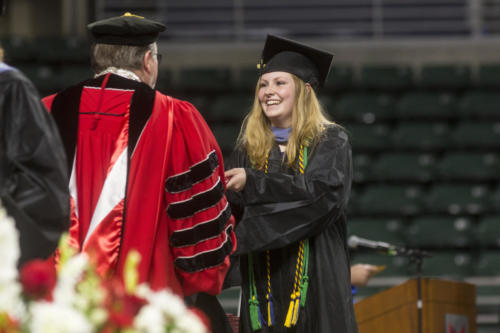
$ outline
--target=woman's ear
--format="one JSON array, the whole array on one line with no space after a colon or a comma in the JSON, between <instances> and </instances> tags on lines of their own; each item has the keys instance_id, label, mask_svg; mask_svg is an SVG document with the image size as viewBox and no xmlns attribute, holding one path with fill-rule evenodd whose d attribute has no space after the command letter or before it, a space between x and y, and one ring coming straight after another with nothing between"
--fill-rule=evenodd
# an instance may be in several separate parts
<instances>
[{"instance_id":1,"label":"woman's ear","mask_svg":"<svg viewBox=\"0 0 500 333\"><path fill-rule=\"evenodd\" d=\"M309 83L305 83L305 85L306 93L309 94L312 88L312 87Z\"/></svg>"}]
</instances>

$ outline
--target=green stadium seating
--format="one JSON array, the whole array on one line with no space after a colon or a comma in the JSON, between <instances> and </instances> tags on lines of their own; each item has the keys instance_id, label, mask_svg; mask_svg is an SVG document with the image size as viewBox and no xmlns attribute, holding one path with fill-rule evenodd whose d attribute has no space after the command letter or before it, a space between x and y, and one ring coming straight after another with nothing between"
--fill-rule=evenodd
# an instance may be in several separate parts
<instances>
[{"instance_id":1,"label":"green stadium seating","mask_svg":"<svg viewBox=\"0 0 500 333\"><path fill-rule=\"evenodd\" d=\"M210 118L215 121L220 122L235 122L239 126L243 120L245 116L250 110L252 106L253 100L253 96L248 94L231 94L227 95L220 95L215 98L210 108Z\"/></svg>"},{"instance_id":2,"label":"green stadium seating","mask_svg":"<svg viewBox=\"0 0 500 333\"><path fill-rule=\"evenodd\" d=\"M352 88L354 84L353 68L349 66L344 66L334 65L330 71L325 85L324 89L328 91L337 91Z\"/></svg>"},{"instance_id":3,"label":"green stadium seating","mask_svg":"<svg viewBox=\"0 0 500 333\"><path fill-rule=\"evenodd\" d=\"M217 124L211 127L211 128L218 143L224 155L229 154L234 149L237 137L240 129L239 124Z\"/></svg>"},{"instance_id":4,"label":"green stadium seating","mask_svg":"<svg viewBox=\"0 0 500 333\"><path fill-rule=\"evenodd\" d=\"M210 67L203 68L188 68L180 70L179 76L176 88L186 91L196 91L206 93L211 93L223 91L226 91L232 87L230 80L230 72L228 68L208 68Z\"/></svg>"},{"instance_id":5,"label":"green stadium seating","mask_svg":"<svg viewBox=\"0 0 500 333\"><path fill-rule=\"evenodd\" d=\"M1 38L0 44L4 50L4 60L8 63L12 65L18 65L24 62L33 62L37 56L37 50L32 40L25 38L17 36L13 36L9 38Z\"/></svg>"},{"instance_id":6,"label":"green stadium seating","mask_svg":"<svg viewBox=\"0 0 500 333\"><path fill-rule=\"evenodd\" d=\"M348 220L348 231L349 235L355 235L359 237L394 244L399 246L403 246L405 242L404 237L404 223L399 219L381 218L361 217L354 217Z\"/></svg>"},{"instance_id":7,"label":"green stadium seating","mask_svg":"<svg viewBox=\"0 0 500 333\"><path fill-rule=\"evenodd\" d=\"M454 215L467 214L479 214L485 212L488 208L486 201L488 190L486 186L480 185L466 185L453 183L447 184L435 184L429 192L425 196L423 200L426 211L430 213L441 213Z\"/></svg>"},{"instance_id":8,"label":"green stadium seating","mask_svg":"<svg viewBox=\"0 0 500 333\"><path fill-rule=\"evenodd\" d=\"M478 243L481 247L495 247L500 248L500 215L498 214L496 215L486 215L481 217L478 225L476 229L476 236Z\"/></svg>"},{"instance_id":9,"label":"green stadium seating","mask_svg":"<svg viewBox=\"0 0 500 333\"><path fill-rule=\"evenodd\" d=\"M492 189L492 193L490 194L489 199L490 208L494 211L500 213L500 185L497 185L496 188Z\"/></svg>"},{"instance_id":10,"label":"green stadium seating","mask_svg":"<svg viewBox=\"0 0 500 333\"><path fill-rule=\"evenodd\" d=\"M354 151L363 150L382 150L390 148L391 141L389 136L390 132L389 127L385 125L381 124L368 125L356 124L348 124L345 126L350 138L350 142Z\"/></svg>"},{"instance_id":11,"label":"green stadium seating","mask_svg":"<svg viewBox=\"0 0 500 333\"><path fill-rule=\"evenodd\" d=\"M253 96L256 88L258 79L259 79L258 70L255 65L254 66L246 67L242 68L238 71L237 78L235 83L235 87L237 90L244 91Z\"/></svg>"},{"instance_id":12,"label":"green stadium seating","mask_svg":"<svg viewBox=\"0 0 500 333\"><path fill-rule=\"evenodd\" d=\"M482 88L500 88L500 63L494 64L483 64L479 66L478 75L478 85Z\"/></svg>"},{"instance_id":13,"label":"green stadium seating","mask_svg":"<svg viewBox=\"0 0 500 333\"><path fill-rule=\"evenodd\" d=\"M432 257L423 259L423 263L422 272L424 276L439 276L453 278L461 278L473 275L475 268L472 254L464 251L432 251Z\"/></svg>"},{"instance_id":14,"label":"green stadium seating","mask_svg":"<svg viewBox=\"0 0 500 333\"><path fill-rule=\"evenodd\" d=\"M381 155L379 159L374 163L368 174L368 178L372 180L385 181L392 181L427 182L433 180L435 158L433 155L426 153L386 153Z\"/></svg>"},{"instance_id":15,"label":"green stadium seating","mask_svg":"<svg viewBox=\"0 0 500 333\"><path fill-rule=\"evenodd\" d=\"M500 277L500 250L490 250L482 252L477 263L476 268L475 274L479 276L495 276Z\"/></svg>"},{"instance_id":16,"label":"green stadium seating","mask_svg":"<svg viewBox=\"0 0 500 333\"><path fill-rule=\"evenodd\" d=\"M50 66L43 66L31 64L24 65L18 65L18 69L26 75L32 82L42 95L44 95L55 92L57 91L59 84L59 80L56 74L56 70Z\"/></svg>"},{"instance_id":17,"label":"green stadium seating","mask_svg":"<svg viewBox=\"0 0 500 333\"><path fill-rule=\"evenodd\" d=\"M406 229L407 233L407 242L410 247L426 248L430 247L434 248L459 247L466 247L474 244L474 225L470 218L464 217L438 216L421 216L413 219L411 225Z\"/></svg>"},{"instance_id":18,"label":"green stadium seating","mask_svg":"<svg viewBox=\"0 0 500 333\"><path fill-rule=\"evenodd\" d=\"M457 148L472 148L485 149L500 148L500 122L475 122L461 121L452 132L450 136L452 145Z\"/></svg>"},{"instance_id":19,"label":"green stadium seating","mask_svg":"<svg viewBox=\"0 0 500 333\"><path fill-rule=\"evenodd\" d=\"M37 48L37 58L40 63L62 64L73 63L80 63L89 66L90 52L90 44L88 40L76 37L46 36L48 37L38 37L33 41Z\"/></svg>"},{"instance_id":20,"label":"green stadium seating","mask_svg":"<svg viewBox=\"0 0 500 333\"><path fill-rule=\"evenodd\" d=\"M411 86L413 78L411 69L407 66L401 65L402 66L394 65L367 65L362 67L361 72L361 85L366 88L384 91L399 91L407 89Z\"/></svg>"},{"instance_id":21,"label":"green stadium seating","mask_svg":"<svg viewBox=\"0 0 500 333\"><path fill-rule=\"evenodd\" d=\"M353 162L353 178L354 182L361 183L365 181L369 175L369 171L372 164L372 157L367 154L357 153L352 156Z\"/></svg>"},{"instance_id":22,"label":"green stadium seating","mask_svg":"<svg viewBox=\"0 0 500 333\"><path fill-rule=\"evenodd\" d=\"M448 148L449 144L449 127L446 123L438 122L400 122L392 134L392 144L396 149L405 150L411 149L416 150L422 150L426 151L441 150Z\"/></svg>"},{"instance_id":23,"label":"green stadium seating","mask_svg":"<svg viewBox=\"0 0 500 333\"><path fill-rule=\"evenodd\" d=\"M437 165L437 170L439 179L446 180L462 180L479 181L498 180L500 177L500 166L498 154L494 153L479 153L456 152L446 154L439 162Z\"/></svg>"},{"instance_id":24,"label":"green stadium seating","mask_svg":"<svg viewBox=\"0 0 500 333\"><path fill-rule=\"evenodd\" d=\"M470 68L466 65L426 65L421 68L419 85L426 88L436 89L459 89L468 87L471 83L471 79Z\"/></svg>"},{"instance_id":25,"label":"green stadium seating","mask_svg":"<svg viewBox=\"0 0 500 333\"><path fill-rule=\"evenodd\" d=\"M380 120L385 120L392 117L394 106L394 98L391 94L375 93L363 93L359 92L344 95L338 100L332 113L333 117L343 120L354 121L367 124L371 124Z\"/></svg>"},{"instance_id":26,"label":"green stadium seating","mask_svg":"<svg viewBox=\"0 0 500 333\"><path fill-rule=\"evenodd\" d=\"M448 93L414 91L409 91L409 92L401 96L396 105L395 114L398 119L404 120L415 119L420 120L424 119L435 120L446 120L455 116L456 102L455 95Z\"/></svg>"},{"instance_id":27,"label":"green stadium seating","mask_svg":"<svg viewBox=\"0 0 500 333\"><path fill-rule=\"evenodd\" d=\"M391 185L377 185L368 186L363 193L359 197L357 201L357 212L369 215L381 214L397 216L412 215L419 213L420 209L420 200L421 189L417 186Z\"/></svg>"},{"instance_id":28,"label":"green stadium seating","mask_svg":"<svg viewBox=\"0 0 500 333\"><path fill-rule=\"evenodd\" d=\"M500 96L497 91L467 91L459 102L458 112L461 118L461 119L468 118L482 118L489 119L493 118L500 119Z\"/></svg>"}]
</instances>

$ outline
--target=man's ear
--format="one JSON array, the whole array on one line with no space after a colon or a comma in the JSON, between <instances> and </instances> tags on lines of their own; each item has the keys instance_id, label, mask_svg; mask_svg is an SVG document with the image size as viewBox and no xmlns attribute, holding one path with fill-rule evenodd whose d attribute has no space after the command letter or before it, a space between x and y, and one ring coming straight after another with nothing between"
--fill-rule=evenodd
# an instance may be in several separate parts
<instances>
[{"instance_id":1,"label":"man's ear","mask_svg":"<svg viewBox=\"0 0 500 333\"><path fill-rule=\"evenodd\" d=\"M145 54L143 58L143 68L146 73L150 73L153 71L153 67L154 65L152 60L153 54L152 50L148 50Z\"/></svg>"}]
</instances>

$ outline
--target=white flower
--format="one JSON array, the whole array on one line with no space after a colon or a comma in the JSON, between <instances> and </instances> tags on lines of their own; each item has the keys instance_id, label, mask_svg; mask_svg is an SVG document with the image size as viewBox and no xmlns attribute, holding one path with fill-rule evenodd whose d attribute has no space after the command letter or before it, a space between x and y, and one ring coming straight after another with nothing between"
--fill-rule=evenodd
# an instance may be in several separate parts
<instances>
[{"instance_id":1,"label":"white flower","mask_svg":"<svg viewBox=\"0 0 500 333\"><path fill-rule=\"evenodd\" d=\"M0 268L0 312L6 312L17 319L21 319L24 315L25 310L21 297L22 288L17 280L18 276L17 263L20 257L19 242L19 235L13 219L8 216L5 209L0 204Z\"/></svg>"},{"instance_id":2,"label":"white flower","mask_svg":"<svg viewBox=\"0 0 500 333\"><path fill-rule=\"evenodd\" d=\"M166 290L162 290L153 294L149 302L154 306L158 308L166 316L168 320L175 320L180 317L184 315L187 309L183 301L177 296L171 293Z\"/></svg>"},{"instance_id":3,"label":"white flower","mask_svg":"<svg viewBox=\"0 0 500 333\"><path fill-rule=\"evenodd\" d=\"M30 310L32 317L29 326L29 332L34 333L88 333L92 332L92 326L82 314L70 307L62 304L43 302L36 302L31 305Z\"/></svg>"},{"instance_id":4,"label":"white flower","mask_svg":"<svg viewBox=\"0 0 500 333\"><path fill-rule=\"evenodd\" d=\"M85 254L81 253L69 259L61 269L59 273L57 284L54 291L54 302L69 306L79 302L76 298L77 293L76 290L76 285L80 280L83 273L88 263L88 260Z\"/></svg>"},{"instance_id":5,"label":"white flower","mask_svg":"<svg viewBox=\"0 0 500 333\"><path fill-rule=\"evenodd\" d=\"M1 270L0 271L0 285L4 284L8 284L16 280L18 275L17 268L17 263L20 257L19 242L19 234L15 226L14 220L7 215L5 209L0 206L0 263Z\"/></svg>"},{"instance_id":6,"label":"white flower","mask_svg":"<svg viewBox=\"0 0 500 333\"><path fill-rule=\"evenodd\" d=\"M176 324L176 328L171 333L206 333L206 329L204 325L196 315L190 311L186 311L183 316L177 319Z\"/></svg>"},{"instance_id":7,"label":"white flower","mask_svg":"<svg viewBox=\"0 0 500 333\"><path fill-rule=\"evenodd\" d=\"M160 309L150 304L142 307L137 315L134 320L133 327L140 333L165 333L165 328L166 322L164 317Z\"/></svg>"}]
</instances>

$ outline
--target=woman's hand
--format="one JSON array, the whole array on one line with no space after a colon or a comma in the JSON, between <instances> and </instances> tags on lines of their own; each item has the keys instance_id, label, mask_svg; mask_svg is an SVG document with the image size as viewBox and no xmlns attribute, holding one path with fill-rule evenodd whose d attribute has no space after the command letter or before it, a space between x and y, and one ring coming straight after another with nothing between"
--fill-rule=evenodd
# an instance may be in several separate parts
<instances>
[{"instance_id":1,"label":"woman's hand","mask_svg":"<svg viewBox=\"0 0 500 333\"><path fill-rule=\"evenodd\" d=\"M244 189L246 182L246 173L244 168L234 168L229 170L225 171L226 183L226 189L238 192Z\"/></svg>"},{"instance_id":2,"label":"woman's hand","mask_svg":"<svg viewBox=\"0 0 500 333\"><path fill-rule=\"evenodd\" d=\"M363 264L356 264L351 267L351 285L358 286L365 286L370 278L385 268L385 267L381 266L381 267L373 265Z\"/></svg>"}]
</instances>

